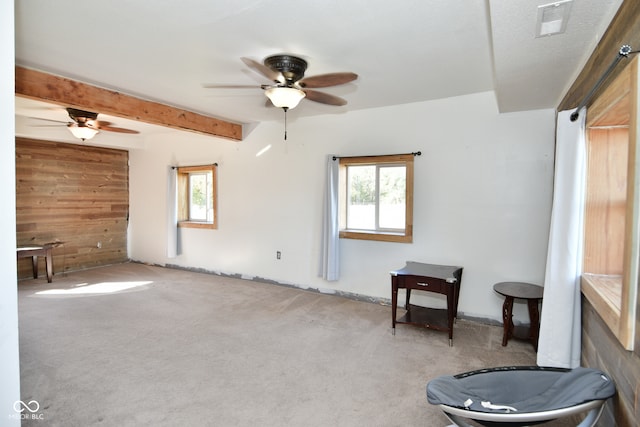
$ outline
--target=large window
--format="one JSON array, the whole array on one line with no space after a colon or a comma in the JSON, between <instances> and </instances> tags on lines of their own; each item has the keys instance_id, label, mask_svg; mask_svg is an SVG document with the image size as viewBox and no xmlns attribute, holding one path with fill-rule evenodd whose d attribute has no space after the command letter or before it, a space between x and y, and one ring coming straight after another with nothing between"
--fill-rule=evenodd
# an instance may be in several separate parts
<instances>
[{"instance_id":1,"label":"large window","mask_svg":"<svg viewBox=\"0 0 640 427\"><path fill-rule=\"evenodd\" d=\"M624 347L628 349L633 349L638 285L638 250L639 246L638 211L639 195L638 180L637 119L637 92L638 70L636 57L593 103L587 110L587 186L585 202L585 230L582 287L583 293Z\"/></svg>"},{"instance_id":2,"label":"large window","mask_svg":"<svg viewBox=\"0 0 640 427\"><path fill-rule=\"evenodd\" d=\"M216 186L216 165L180 167L178 167L178 226L183 227L206 228L217 228L216 213L217 201Z\"/></svg>"},{"instance_id":3,"label":"large window","mask_svg":"<svg viewBox=\"0 0 640 427\"><path fill-rule=\"evenodd\" d=\"M346 238L403 242L412 242L413 174L413 154L404 155L374 156L340 158L340 237Z\"/></svg>"}]
</instances>

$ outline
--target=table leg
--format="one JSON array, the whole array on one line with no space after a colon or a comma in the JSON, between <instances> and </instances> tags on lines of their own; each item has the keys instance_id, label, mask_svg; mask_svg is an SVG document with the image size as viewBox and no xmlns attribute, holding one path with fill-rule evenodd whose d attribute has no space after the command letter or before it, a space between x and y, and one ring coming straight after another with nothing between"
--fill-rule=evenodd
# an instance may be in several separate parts
<instances>
[{"instance_id":1,"label":"table leg","mask_svg":"<svg viewBox=\"0 0 640 427\"><path fill-rule=\"evenodd\" d=\"M392 334L395 335L396 317L397 307L398 287L397 280L397 276L392 276L392 330Z\"/></svg>"},{"instance_id":2,"label":"table leg","mask_svg":"<svg viewBox=\"0 0 640 427\"><path fill-rule=\"evenodd\" d=\"M46 253L45 259L46 263L46 272L48 284L52 282L53 274L53 270L52 255L51 250L47 250Z\"/></svg>"},{"instance_id":3,"label":"table leg","mask_svg":"<svg viewBox=\"0 0 640 427\"><path fill-rule=\"evenodd\" d=\"M539 316L538 299L527 299L530 321L530 339L536 351L538 346L539 326Z\"/></svg>"},{"instance_id":4,"label":"table leg","mask_svg":"<svg viewBox=\"0 0 640 427\"><path fill-rule=\"evenodd\" d=\"M503 305L503 335L502 346L506 346L509 339L510 339L513 332L512 309L513 308L514 298L506 295Z\"/></svg>"},{"instance_id":5,"label":"table leg","mask_svg":"<svg viewBox=\"0 0 640 427\"><path fill-rule=\"evenodd\" d=\"M32 256L32 264L33 278L36 279L37 279L38 275L38 257L36 256Z\"/></svg>"},{"instance_id":6,"label":"table leg","mask_svg":"<svg viewBox=\"0 0 640 427\"><path fill-rule=\"evenodd\" d=\"M455 290L453 286L450 286L447 295L447 308L448 324L449 342L449 346L452 347L453 328L455 315L454 310L455 312Z\"/></svg>"},{"instance_id":7,"label":"table leg","mask_svg":"<svg viewBox=\"0 0 640 427\"><path fill-rule=\"evenodd\" d=\"M454 302L453 306L454 316L454 323L458 322L457 321L458 311L459 291L460 292L459 280L455 280L457 281L453 284L454 290Z\"/></svg>"}]
</instances>

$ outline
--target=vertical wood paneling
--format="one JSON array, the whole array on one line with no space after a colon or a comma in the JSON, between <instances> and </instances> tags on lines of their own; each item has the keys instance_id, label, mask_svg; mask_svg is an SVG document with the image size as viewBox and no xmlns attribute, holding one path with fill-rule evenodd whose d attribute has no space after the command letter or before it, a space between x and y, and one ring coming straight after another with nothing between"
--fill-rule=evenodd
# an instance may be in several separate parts
<instances>
[{"instance_id":1,"label":"vertical wood paneling","mask_svg":"<svg viewBox=\"0 0 640 427\"><path fill-rule=\"evenodd\" d=\"M53 250L54 272L58 273L127 261L127 231L129 204L128 177L128 151L16 138L16 226L18 246L38 245L50 242L64 242ZM20 259L18 263L18 278L31 277L30 259ZM44 262L40 261L40 275L44 275Z\"/></svg>"},{"instance_id":2,"label":"vertical wood paneling","mask_svg":"<svg viewBox=\"0 0 640 427\"><path fill-rule=\"evenodd\" d=\"M627 183L627 162L629 146L628 128L589 128L588 133L588 147L587 188L585 214L585 238L583 271L587 273L611 275L622 275L624 254Z\"/></svg>"},{"instance_id":3,"label":"vertical wood paneling","mask_svg":"<svg viewBox=\"0 0 640 427\"><path fill-rule=\"evenodd\" d=\"M606 409L597 425L602 426L634 427L640 425L640 364L636 355L632 352L625 350L586 298L582 298L582 327L582 365L600 369L609 374L616 381L617 395L607 403Z\"/></svg>"}]
</instances>

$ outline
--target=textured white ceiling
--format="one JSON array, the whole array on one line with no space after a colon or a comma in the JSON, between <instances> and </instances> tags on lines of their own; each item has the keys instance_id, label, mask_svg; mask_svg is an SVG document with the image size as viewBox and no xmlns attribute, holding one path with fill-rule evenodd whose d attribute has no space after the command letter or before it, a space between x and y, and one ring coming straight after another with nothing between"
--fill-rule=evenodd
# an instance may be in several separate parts
<instances>
[{"instance_id":1,"label":"textured white ceiling","mask_svg":"<svg viewBox=\"0 0 640 427\"><path fill-rule=\"evenodd\" d=\"M571 12L564 34L535 38L537 11L537 5L553 4L553 1L509 0L490 0L495 76L495 88L500 109L504 112L556 107L562 99L600 39L621 3L621 0L573 0L571 8ZM612 61L618 52L611 52Z\"/></svg>"},{"instance_id":2,"label":"textured white ceiling","mask_svg":"<svg viewBox=\"0 0 640 427\"><path fill-rule=\"evenodd\" d=\"M16 2L16 63L138 96L241 123L282 119L282 111L265 107L265 96L258 86L269 81L247 68L240 58L248 57L259 61L275 53L293 53L309 61L306 76L350 70L360 75L355 82L324 90L349 100L345 107L325 106L306 100L289 113L298 116L345 113L352 110L389 106L494 90L502 113L556 107L611 20L623 0L575 0L565 34L535 39L537 6L550 2L543 0L233 0L166 0L151 2L126 0L94 1L58 0L26 0ZM202 84L256 84L256 89L205 89ZM39 115L22 101L18 114Z\"/></svg>"}]
</instances>

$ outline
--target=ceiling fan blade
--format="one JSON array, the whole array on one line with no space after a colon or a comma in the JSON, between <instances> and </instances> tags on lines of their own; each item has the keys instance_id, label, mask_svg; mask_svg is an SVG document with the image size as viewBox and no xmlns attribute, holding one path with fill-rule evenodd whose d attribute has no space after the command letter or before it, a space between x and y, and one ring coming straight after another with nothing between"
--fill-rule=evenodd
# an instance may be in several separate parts
<instances>
[{"instance_id":1,"label":"ceiling fan blade","mask_svg":"<svg viewBox=\"0 0 640 427\"><path fill-rule=\"evenodd\" d=\"M284 78L280 72L275 71L260 63L256 61L249 58L244 57L240 59L248 66L248 67L261 74L270 80L276 83L284 83Z\"/></svg>"},{"instance_id":2,"label":"ceiling fan blade","mask_svg":"<svg viewBox=\"0 0 640 427\"><path fill-rule=\"evenodd\" d=\"M33 117L28 117L35 120L44 121L55 123L63 124L67 124L70 122L66 121L61 121L48 119ZM54 126L56 125L52 125L50 126Z\"/></svg>"},{"instance_id":3,"label":"ceiling fan blade","mask_svg":"<svg viewBox=\"0 0 640 427\"><path fill-rule=\"evenodd\" d=\"M204 89L205 88L211 88L218 89L216 88L229 89L245 89L245 88L249 89L261 88L261 86L253 85L236 85L214 84L203 84Z\"/></svg>"},{"instance_id":4,"label":"ceiling fan blade","mask_svg":"<svg viewBox=\"0 0 640 427\"><path fill-rule=\"evenodd\" d=\"M113 132L131 134L138 134L141 132L134 130L128 129L115 127L107 126L101 126L96 129L98 129L102 131L106 131Z\"/></svg>"},{"instance_id":5,"label":"ceiling fan blade","mask_svg":"<svg viewBox=\"0 0 640 427\"><path fill-rule=\"evenodd\" d=\"M297 83L304 88L320 88L345 84L357 79L358 75L351 72L339 72L335 73L331 73L313 76L304 78Z\"/></svg>"},{"instance_id":6,"label":"ceiling fan blade","mask_svg":"<svg viewBox=\"0 0 640 427\"><path fill-rule=\"evenodd\" d=\"M347 101L345 99L332 95L314 90L310 90L304 89L306 95L306 99L316 102L330 105L339 106L347 105Z\"/></svg>"}]
</instances>

